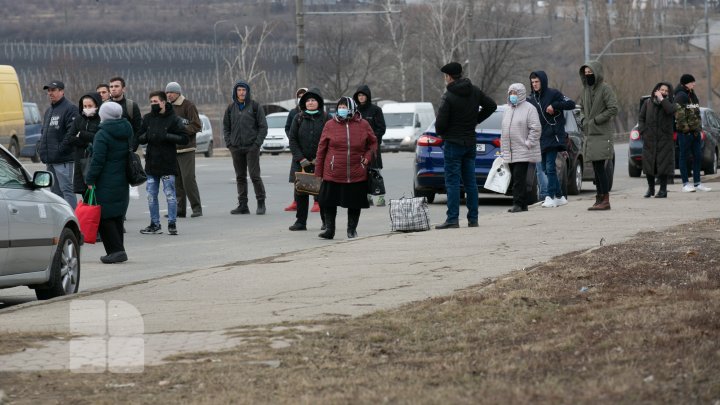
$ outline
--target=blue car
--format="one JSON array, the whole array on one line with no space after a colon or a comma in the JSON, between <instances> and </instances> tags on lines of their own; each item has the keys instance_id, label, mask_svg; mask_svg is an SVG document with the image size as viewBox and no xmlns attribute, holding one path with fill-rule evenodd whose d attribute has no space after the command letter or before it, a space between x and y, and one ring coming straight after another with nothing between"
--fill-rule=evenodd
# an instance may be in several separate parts
<instances>
[{"instance_id":1,"label":"blue car","mask_svg":"<svg viewBox=\"0 0 720 405\"><path fill-rule=\"evenodd\" d=\"M414 195L420 197L426 197L429 203L433 203L436 194L446 194L444 175L444 164L443 141L435 132L435 123L433 122L423 134L419 137L416 148L416 156L414 166ZM502 118L507 105L498 105L497 110L488 118L476 127L476 162L475 175L480 192L493 193L483 188L490 169L496 157L501 155L500 142ZM535 173L535 165L529 165L527 183L527 201L529 205L535 203L539 199L537 177ZM506 195L512 195L512 190L509 189Z\"/></svg>"},{"instance_id":2,"label":"blue car","mask_svg":"<svg viewBox=\"0 0 720 405\"><path fill-rule=\"evenodd\" d=\"M23 102L23 109L25 121L25 142L23 147L20 152L20 156L25 157L30 157L32 161L36 163L41 161L37 152L37 143L39 140L41 135L42 119L39 109L36 103Z\"/></svg>"}]
</instances>

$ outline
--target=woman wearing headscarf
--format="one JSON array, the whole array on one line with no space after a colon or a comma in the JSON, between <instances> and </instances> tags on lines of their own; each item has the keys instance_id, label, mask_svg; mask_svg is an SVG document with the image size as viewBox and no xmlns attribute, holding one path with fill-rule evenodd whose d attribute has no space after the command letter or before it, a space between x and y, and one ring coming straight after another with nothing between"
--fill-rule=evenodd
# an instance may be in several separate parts
<instances>
[{"instance_id":1,"label":"woman wearing headscarf","mask_svg":"<svg viewBox=\"0 0 720 405\"><path fill-rule=\"evenodd\" d=\"M313 88L303 94L299 103L301 110L295 117L289 131L289 143L292 156L291 181L295 182L295 172L304 171L310 173L315 171L315 161L319 142L326 120L326 116L324 112L324 101L318 88ZM306 230L309 204L309 194L294 192L294 202L296 206L296 222L288 228L292 231L301 231Z\"/></svg>"},{"instance_id":2,"label":"woman wearing headscarf","mask_svg":"<svg viewBox=\"0 0 720 405\"><path fill-rule=\"evenodd\" d=\"M643 152L642 161L648 184L648 189L644 196L646 197L667 198L667 176L673 176L675 168L673 130L675 108L671 92L671 84L662 82L655 85L650 97L642 105L638 121L638 128L643 141ZM660 189L656 195L655 191L656 177L659 181Z\"/></svg>"},{"instance_id":3,"label":"woman wearing headscarf","mask_svg":"<svg viewBox=\"0 0 720 405\"><path fill-rule=\"evenodd\" d=\"M508 90L508 105L504 112L502 123L501 140L502 157L509 166L511 173L513 192L513 207L507 211L513 213L529 210L526 196L527 176L529 163L541 162L541 154L539 142L541 133L541 126L537 109L530 103L526 101L526 89L522 83L513 83Z\"/></svg>"},{"instance_id":4,"label":"woman wearing headscarf","mask_svg":"<svg viewBox=\"0 0 720 405\"><path fill-rule=\"evenodd\" d=\"M85 180L88 188L94 188L97 202L102 207L99 230L105 250L107 255L100 258L103 263L117 263L127 261L123 237L123 220L129 204L129 188L126 171L130 140L133 135L133 129L129 122L122 117L122 107L116 102L104 102L100 108L99 114L101 121L99 130L95 135L93 143L93 153Z\"/></svg>"},{"instance_id":5,"label":"woman wearing headscarf","mask_svg":"<svg viewBox=\"0 0 720 405\"><path fill-rule=\"evenodd\" d=\"M338 205L348 209L347 237L352 238L358 237L356 230L362 208L369 208L367 197L367 167L378 146L376 137L368 122L358 113L353 99L349 97L341 97L337 103L337 114L325 124L318 146L315 169L315 175L323 179L319 195L321 211L325 219L326 230L318 236L325 239L333 239L335 234L335 222Z\"/></svg>"}]
</instances>

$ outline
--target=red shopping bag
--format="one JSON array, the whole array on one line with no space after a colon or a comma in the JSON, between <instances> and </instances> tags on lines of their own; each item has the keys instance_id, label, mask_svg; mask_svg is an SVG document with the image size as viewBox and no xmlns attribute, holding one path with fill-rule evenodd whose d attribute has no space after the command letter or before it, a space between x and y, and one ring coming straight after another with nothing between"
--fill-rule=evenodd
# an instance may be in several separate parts
<instances>
[{"instance_id":1,"label":"red shopping bag","mask_svg":"<svg viewBox=\"0 0 720 405\"><path fill-rule=\"evenodd\" d=\"M81 231L84 237L85 243L93 244L96 243L98 229L101 216L101 206L97 204L95 196L95 188L93 187L86 192L83 198L84 201L79 202L75 210L75 214L78 219Z\"/></svg>"}]
</instances>

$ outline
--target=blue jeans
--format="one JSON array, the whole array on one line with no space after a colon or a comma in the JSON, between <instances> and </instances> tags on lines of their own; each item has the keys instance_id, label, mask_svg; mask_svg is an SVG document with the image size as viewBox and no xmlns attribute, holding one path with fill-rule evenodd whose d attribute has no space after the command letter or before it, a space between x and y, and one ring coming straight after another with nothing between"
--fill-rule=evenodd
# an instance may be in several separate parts
<instances>
[{"instance_id":1,"label":"blue jeans","mask_svg":"<svg viewBox=\"0 0 720 405\"><path fill-rule=\"evenodd\" d=\"M692 166L694 185L700 184L700 174L702 158L702 142L700 133L678 133L679 153L679 166L683 185L689 184L687 163L688 155L691 154L693 159Z\"/></svg>"},{"instance_id":2,"label":"blue jeans","mask_svg":"<svg viewBox=\"0 0 720 405\"><path fill-rule=\"evenodd\" d=\"M459 223L459 217L460 187L461 177L466 196L466 205L468 209L467 218L469 222L478 222L478 192L477 181L475 175L475 167L476 149L475 145L469 146L464 146L445 141L444 148L444 160L445 184L447 195L447 217L446 222L451 223Z\"/></svg>"},{"instance_id":3,"label":"blue jeans","mask_svg":"<svg viewBox=\"0 0 720 405\"><path fill-rule=\"evenodd\" d=\"M77 200L73 190L74 172L74 162L67 162L65 163L51 163L46 165L48 170L54 174L56 183L52 187L52 191L67 201L74 210L77 204Z\"/></svg>"},{"instance_id":4,"label":"blue jeans","mask_svg":"<svg viewBox=\"0 0 720 405\"><path fill-rule=\"evenodd\" d=\"M166 197L168 208L168 223L172 223L176 222L177 208L177 204L175 186L175 175L170 175L161 177L148 174L147 177L146 189L149 208L151 219L151 223L159 225L160 223L159 204L158 197L160 180L162 181L163 187L163 191Z\"/></svg>"},{"instance_id":5,"label":"blue jeans","mask_svg":"<svg viewBox=\"0 0 720 405\"><path fill-rule=\"evenodd\" d=\"M536 176L538 181L538 185L540 193L540 200L544 200L547 195L548 197L548 178L543 168L543 162L536 162Z\"/></svg>"},{"instance_id":6,"label":"blue jeans","mask_svg":"<svg viewBox=\"0 0 720 405\"><path fill-rule=\"evenodd\" d=\"M557 174L556 164L556 160L558 152L554 150L543 153L542 158L542 162L543 170L548 179L548 187L546 195L552 198L558 198L562 197L562 193L560 189L560 185Z\"/></svg>"}]
</instances>

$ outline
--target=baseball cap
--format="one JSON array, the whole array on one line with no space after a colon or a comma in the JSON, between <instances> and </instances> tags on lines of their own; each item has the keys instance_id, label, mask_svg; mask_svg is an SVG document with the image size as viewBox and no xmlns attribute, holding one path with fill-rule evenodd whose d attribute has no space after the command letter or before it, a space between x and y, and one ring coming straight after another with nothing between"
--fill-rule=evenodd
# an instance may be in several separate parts
<instances>
[{"instance_id":1,"label":"baseball cap","mask_svg":"<svg viewBox=\"0 0 720 405\"><path fill-rule=\"evenodd\" d=\"M54 80L44 86L43 89L44 90L55 88L60 89L64 89L64 84L62 81Z\"/></svg>"}]
</instances>

